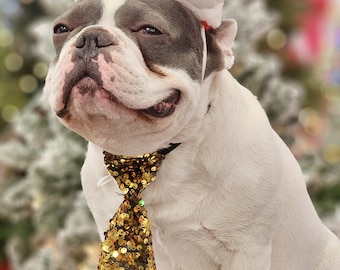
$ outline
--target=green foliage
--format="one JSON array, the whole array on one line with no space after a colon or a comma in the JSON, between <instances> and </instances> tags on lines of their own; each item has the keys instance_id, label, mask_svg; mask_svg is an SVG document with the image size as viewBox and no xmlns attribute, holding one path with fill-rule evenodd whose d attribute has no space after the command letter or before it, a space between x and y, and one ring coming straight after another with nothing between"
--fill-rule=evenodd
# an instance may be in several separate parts
<instances>
[{"instance_id":1,"label":"green foliage","mask_svg":"<svg viewBox=\"0 0 340 270\"><path fill-rule=\"evenodd\" d=\"M12 40L12 42L9 41L8 46L0 46L0 131L4 129L8 122L12 120L10 116L11 111L4 112L9 104L11 108L22 109L37 89L43 85L43 78L34 74L33 68L35 63L39 60L39 56L32 53L32 50L36 43L33 36L28 31L27 26L33 21L40 17L44 14L40 6L37 1L32 1L32 3L27 5L20 5L19 13L7 15L4 10L0 12L0 30L5 30L8 32L8 36L3 36L2 39ZM28 92L20 87L20 80L27 75L32 75L35 81L36 87ZM15 64L19 66L13 69L9 69L10 62L23 62L20 64ZM16 55L15 60L8 60L11 55Z\"/></svg>"},{"instance_id":2,"label":"green foliage","mask_svg":"<svg viewBox=\"0 0 340 270\"><path fill-rule=\"evenodd\" d=\"M340 184L339 177L334 177L334 175L340 176L340 165L335 166L324 166L319 169L319 175L322 175L323 179L317 182L315 181L308 185L308 190L312 198L314 204L317 210L322 216L326 216L332 214L336 209L339 204L340 200Z\"/></svg>"},{"instance_id":3,"label":"green foliage","mask_svg":"<svg viewBox=\"0 0 340 270\"><path fill-rule=\"evenodd\" d=\"M34 228L30 219L24 219L19 222L14 223L4 219L3 220L0 216L0 263L5 260L5 252L4 254L6 244L9 238L14 237L18 237L22 239L28 239L34 232ZM21 248L21 253L23 257L27 257L29 255L29 251L30 247L28 246L28 242L24 242L24 244Z\"/></svg>"}]
</instances>

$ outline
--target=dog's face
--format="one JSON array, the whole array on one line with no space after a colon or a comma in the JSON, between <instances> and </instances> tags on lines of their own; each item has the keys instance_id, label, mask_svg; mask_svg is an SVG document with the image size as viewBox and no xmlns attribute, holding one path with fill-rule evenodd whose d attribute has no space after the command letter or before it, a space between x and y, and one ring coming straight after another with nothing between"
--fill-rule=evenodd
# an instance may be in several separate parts
<instances>
[{"instance_id":1,"label":"dog's face","mask_svg":"<svg viewBox=\"0 0 340 270\"><path fill-rule=\"evenodd\" d=\"M196 131L206 112L209 104L209 87L205 87L205 79L215 72L224 68L226 59L216 37L233 39L232 34L224 25L224 31L213 31L206 35L200 21L188 10L176 1L172 0L157 1L153 0L79 0L64 14L54 22L54 42L57 56L51 65L46 81L45 91L52 108L64 125L100 147L115 154L135 155L153 151L165 147L170 143L181 142Z\"/></svg>"}]
</instances>

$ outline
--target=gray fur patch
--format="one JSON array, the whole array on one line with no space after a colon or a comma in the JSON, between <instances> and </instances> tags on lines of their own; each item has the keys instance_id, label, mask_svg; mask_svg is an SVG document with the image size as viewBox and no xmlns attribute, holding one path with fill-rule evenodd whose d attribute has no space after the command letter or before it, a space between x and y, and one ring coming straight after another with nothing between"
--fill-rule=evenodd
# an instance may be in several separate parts
<instances>
[{"instance_id":1,"label":"gray fur patch","mask_svg":"<svg viewBox=\"0 0 340 270\"><path fill-rule=\"evenodd\" d=\"M195 80L201 80L202 72L203 46L203 41L201 37L201 24L197 18L188 10L176 1L172 0L164 0L160 2L152 0L129 0L118 9L115 15L115 24L134 40L140 49L148 66L157 65L183 69ZM157 28L163 35L146 36L137 31L144 26L151 26Z\"/></svg>"},{"instance_id":2,"label":"gray fur patch","mask_svg":"<svg viewBox=\"0 0 340 270\"><path fill-rule=\"evenodd\" d=\"M65 25L69 28L71 32L66 35L58 35L54 37L54 43L56 51L57 57L58 58L61 50L64 44L67 40L81 31L85 27L89 25L93 25L97 23L100 18L102 14L102 2L97 0L77 0L71 8L71 9L67 11L57 18L54 23L55 27L59 24Z\"/></svg>"},{"instance_id":3,"label":"gray fur patch","mask_svg":"<svg viewBox=\"0 0 340 270\"><path fill-rule=\"evenodd\" d=\"M201 23L190 11L175 0L164 0L160 1L150 0L128 0L117 9L112 10L112 25L119 28L135 42L142 52L146 64L152 72L158 73L158 66L163 66L185 70L193 80L200 81L202 74L203 51L204 47L201 35ZM97 24L103 14L103 8L105 8L105 13L109 12L110 5L105 6L102 1L94 0L79 0L74 4L72 8L59 17L54 24L64 24L70 29L70 33L55 36L54 41L58 60L58 58L63 45L67 40L81 31L85 26ZM213 37L213 31L207 34L207 44L208 52L206 76L215 70L219 70L223 68L223 57ZM145 35L140 30L144 27L152 27L157 29L162 33L159 35Z\"/></svg>"}]
</instances>

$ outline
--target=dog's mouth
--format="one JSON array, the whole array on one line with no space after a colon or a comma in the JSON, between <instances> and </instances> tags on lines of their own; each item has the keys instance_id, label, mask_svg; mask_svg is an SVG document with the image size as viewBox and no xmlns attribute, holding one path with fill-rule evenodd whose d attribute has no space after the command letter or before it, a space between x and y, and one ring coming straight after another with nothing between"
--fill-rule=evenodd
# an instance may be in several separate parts
<instances>
[{"instance_id":1,"label":"dog's mouth","mask_svg":"<svg viewBox=\"0 0 340 270\"><path fill-rule=\"evenodd\" d=\"M171 115L175 112L176 106L178 103L180 99L181 93L179 90L174 90L172 94L162 101L153 106L146 109L141 110L143 113L159 118L167 117Z\"/></svg>"},{"instance_id":2,"label":"dog's mouth","mask_svg":"<svg viewBox=\"0 0 340 270\"><path fill-rule=\"evenodd\" d=\"M79 88L79 92L82 96L88 94L94 98L94 92L100 91L101 95L100 96L111 101L112 103L124 105L114 95L108 91L102 88L98 82L92 78L86 76L75 83L68 85L67 89L64 93L63 102L65 107L57 113L59 118L64 118L69 115L69 100L73 87L76 86ZM158 118L164 118L170 116L175 112L176 108L181 96L181 92L175 88L167 98L150 107L145 109L139 109L137 110L127 107L126 108L133 110Z\"/></svg>"}]
</instances>

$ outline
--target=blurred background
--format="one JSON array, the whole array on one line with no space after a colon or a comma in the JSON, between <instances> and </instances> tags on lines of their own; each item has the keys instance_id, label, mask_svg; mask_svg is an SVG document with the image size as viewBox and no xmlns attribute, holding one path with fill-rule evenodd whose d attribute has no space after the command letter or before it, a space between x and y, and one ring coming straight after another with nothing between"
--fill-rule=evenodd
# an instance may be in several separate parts
<instances>
[{"instance_id":1,"label":"blurred background","mask_svg":"<svg viewBox=\"0 0 340 270\"><path fill-rule=\"evenodd\" d=\"M84 270L96 268L99 241L94 223L81 193L79 171L84 158L86 142L61 126L51 113L42 93L42 89L49 62L55 53L52 44L52 21L71 4L72 0L0 0L0 270L64 270L75 269ZM227 0L224 17L238 19L239 31L234 49L236 60L232 73L257 96L267 113L274 128L289 146L301 164L310 194L317 209L326 224L340 236L340 0Z\"/></svg>"}]
</instances>

